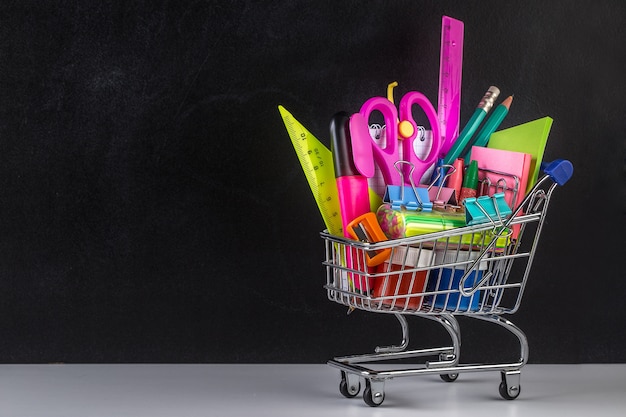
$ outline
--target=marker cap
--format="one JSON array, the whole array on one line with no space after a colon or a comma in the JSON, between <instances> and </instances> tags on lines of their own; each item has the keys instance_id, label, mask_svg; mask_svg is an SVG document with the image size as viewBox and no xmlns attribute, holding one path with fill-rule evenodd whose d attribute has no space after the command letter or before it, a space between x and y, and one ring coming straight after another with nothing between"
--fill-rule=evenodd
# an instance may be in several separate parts
<instances>
[{"instance_id":1,"label":"marker cap","mask_svg":"<svg viewBox=\"0 0 626 417\"><path fill-rule=\"evenodd\" d=\"M349 124L350 117L347 112L338 112L332 117L330 125L330 132L331 150L333 157L333 161L335 173L335 177L354 176L361 175L354 162Z\"/></svg>"},{"instance_id":2,"label":"marker cap","mask_svg":"<svg viewBox=\"0 0 626 417\"><path fill-rule=\"evenodd\" d=\"M475 190L478 186L478 164L476 160L472 160L466 171L463 181L462 187L465 188L473 189Z\"/></svg>"}]
</instances>

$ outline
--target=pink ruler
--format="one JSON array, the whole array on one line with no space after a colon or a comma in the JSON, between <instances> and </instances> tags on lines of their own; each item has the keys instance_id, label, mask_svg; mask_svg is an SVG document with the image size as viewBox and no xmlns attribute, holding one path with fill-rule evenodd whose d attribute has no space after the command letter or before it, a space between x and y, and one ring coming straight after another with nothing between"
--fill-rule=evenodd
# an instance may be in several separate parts
<instances>
[{"instance_id":1,"label":"pink ruler","mask_svg":"<svg viewBox=\"0 0 626 417\"><path fill-rule=\"evenodd\" d=\"M439 126L443 141L441 156L445 155L449 150L459 134L461 95L462 67L464 27L463 22L444 15L442 21L442 28L440 62L439 94L438 101L438 110Z\"/></svg>"}]
</instances>

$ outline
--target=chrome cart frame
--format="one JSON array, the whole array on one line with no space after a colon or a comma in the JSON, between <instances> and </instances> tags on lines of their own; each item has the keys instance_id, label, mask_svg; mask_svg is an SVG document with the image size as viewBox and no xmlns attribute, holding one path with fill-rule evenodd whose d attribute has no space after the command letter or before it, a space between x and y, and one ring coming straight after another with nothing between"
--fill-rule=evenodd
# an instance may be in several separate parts
<instances>
[{"instance_id":1,"label":"chrome cart frame","mask_svg":"<svg viewBox=\"0 0 626 417\"><path fill-rule=\"evenodd\" d=\"M374 353L336 357L327 363L341 371L340 392L348 398L358 395L362 379L366 382L362 398L369 406L377 406L383 403L385 382L397 377L437 374L445 381L452 382L463 372L501 371L499 391L504 399L516 399L520 393L520 370L528 361L528 343L525 333L502 315L515 313L520 305L552 194L557 185L563 185L571 176L573 169L568 161L559 160L542 167L546 173L507 219L495 218L486 223L417 236L374 243L360 242L322 232L321 236L325 242L327 281L325 286L329 300L346 306L350 311L356 309L370 312L390 314L396 317L402 330L402 341L396 346L377 347ZM460 315L470 317L499 325L516 336L519 342L519 359L510 363L459 364L461 342L460 327L456 317ZM451 346L414 350L408 350L409 339L408 314L436 321L445 328L451 339ZM364 365L399 359L408 359L427 356L434 359L406 368L373 369ZM373 252L391 249L389 260L376 268L367 265L367 256Z\"/></svg>"}]
</instances>

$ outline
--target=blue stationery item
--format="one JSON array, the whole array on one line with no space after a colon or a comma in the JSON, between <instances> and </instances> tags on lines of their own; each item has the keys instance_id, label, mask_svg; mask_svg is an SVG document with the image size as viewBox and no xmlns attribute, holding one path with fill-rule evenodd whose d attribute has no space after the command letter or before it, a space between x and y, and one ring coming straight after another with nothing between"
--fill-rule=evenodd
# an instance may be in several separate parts
<instances>
[{"instance_id":1,"label":"blue stationery item","mask_svg":"<svg viewBox=\"0 0 626 417\"><path fill-rule=\"evenodd\" d=\"M466 198L464 201L466 216L466 224L469 226L485 223L490 221L494 222L499 220L503 220L512 214L512 210L507 204L505 200L505 195L502 191L491 196L481 196L477 198Z\"/></svg>"},{"instance_id":2,"label":"blue stationery item","mask_svg":"<svg viewBox=\"0 0 626 417\"><path fill-rule=\"evenodd\" d=\"M429 198L428 189L420 187L416 188L409 186L404 186L388 185L384 194L383 202L390 204L393 210L399 210L403 207L407 210L415 211L418 210L428 212L432 211L433 205Z\"/></svg>"},{"instance_id":3,"label":"blue stationery item","mask_svg":"<svg viewBox=\"0 0 626 417\"><path fill-rule=\"evenodd\" d=\"M443 158L439 158L436 163L435 168L432 173L430 181L431 186L439 187L444 185L444 178L447 177L443 165L444 165Z\"/></svg>"},{"instance_id":4,"label":"blue stationery item","mask_svg":"<svg viewBox=\"0 0 626 417\"><path fill-rule=\"evenodd\" d=\"M468 296L462 295L460 291L461 285L461 280L467 271L468 266L464 267L460 266L451 266L438 269L434 269L430 272L427 283L427 292L436 291L441 293L434 296L430 295L425 298L425 304L433 306L440 309L457 312L479 311L483 290L478 290ZM461 251L450 250L446 251L441 251L437 250L435 253L435 264L453 264L460 261L466 261L475 259L479 256L479 252ZM480 262L476 268L470 272L463 285L464 290L471 290L477 282L480 282L484 273L488 268L488 262Z\"/></svg>"},{"instance_id":5,"label":"blue stationery item","mask_svg":"<svg viewBox=\"0 0 626 417\"><path fill-rule=\"evenodd\" d=\"M389 203L394 210L399 210L403 208L407 210L414 211L418 210L428 212L432 211L433 205L429 197L428 188L416 187L412 176L413 166L409 162L400 160L395 162L394 167L399 173L401 180L401 185L387 185L382 202ZM404 185L404 176L401 164L408 164L412 166L409 172L409 181L410 185Z\"/></svg>"}]
</instances>

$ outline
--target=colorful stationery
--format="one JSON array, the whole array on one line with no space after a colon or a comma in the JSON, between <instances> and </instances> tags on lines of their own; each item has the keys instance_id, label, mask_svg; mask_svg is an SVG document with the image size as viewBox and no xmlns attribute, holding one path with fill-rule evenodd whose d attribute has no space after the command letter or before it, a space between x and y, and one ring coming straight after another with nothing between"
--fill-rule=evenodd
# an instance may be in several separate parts
<instances>
[{"instance_id":1,"label":"colorful stationery","mask_svg":"<svg viewBox=\"0 0 626 417\"><path fill-rule=\"evenodd\" d=\"M464 156L466 165L470 163L470 154L471 146L480 146L485 147L487 144L493 132L495 132L508 113L514 96L510 96L496 107L491 115L487 120L472 142L470 142L470 146L466 147L463 151L461 155Z\"/></svg>"},{"instance_id":2,"label":"colorful stationery","mask_svg":"<svg viewBox=\"0 0 626 417\"><path fill-rule=\"evenodd\" d=\"M343 231L346 238L351 236L346 226L356 218L370 211L370 207L367 178L361 174L355 165L355 153L357 149L351 136L349 127L350 117L347 112L338 112L332 117L330 125L331 150L339 200Z\"/></svg>"},{"instance_id":3,"label":"colorful stationery","mask_svg":"<svg viewBox=\"0 0 626 417\"><path fill-rule=\"evenodd\" d=\"M495 132L491 135L488 144L488 148L498 149L526 153L531 155L532 159L530 169L530 175L525 190L527 193L534 185L538 178L545 147L553 121L551 117L545 117L506 129Z\"/></svg>"},{"instance_id":4,"label":"colorful stationery","mask_svg":"<svg viewBox=\"0 0 626 417\"><path fill-rule=\"evenodd\" d=\"M515 210L525 197L527 185L529 180L532 157L531 154L473 146L470 157L478 162L479 170L479 180L480 182L478 194L492 196L499 192L503 192L505 196L504 199L511 209ZM513 227L513 239L519 236L520 227L517 225Z\"/></svg>"},{"instance_id":5,"label":"colorful stationery","mask_svg":"<svg viewBox=\"0 0 626 417\"><path fill-rule=\"evenodd\" d=\"M396 309L417 311L421 307L423 297L415 294L423 293L429 272L427 268L433 265L434 251L422 248L397 246L393 248L393 255L386 261L382 270L383 275L376 278L373 287L373 297L382 299L383 304ZM397 297L404 294L408 297Z\"/></svg>"},{"instance_id":6,"label":"colorful stationery","mask_svg":"<svg viewBox=\"0 0 626 417\"><path fill-rule=\"evenodd\" d=\"M359 113L354 114L350 119L350 130L355 166L364 177L371 178L376 174L376 165L380 170L387 185L419 184L425 172L435 163L440 152L442 142L437 119L437 114L433 106L425 95L416 91L410 91L403 96L397 108L388 98L380 97L373 97L367 100L362 106ZM423 158L415 152L415 145L421 140L422 136L413 115L413 109L415 105L419 106L427 117L432 130L432 144L429 153ZM385 144L378 142L371 137L368 123L371 113L381 113L385 122ZM402 166L403 176L398 175L396 163L400 160L405 161L406 165Z\"/></svg>"},{"instance_id":7,"label":"colorful stationery","mask_svg":"<svg viewBox=\"0 0 626 417\"><path fill-rule=\"evenodd\" d=\"M461 95L462 68L464 33L464 22L447 16L442 16L442 23L438 104L439 131L443 141L440 152L441 157L447 153L459 135Z\"/></svg>"},{"instance_id":8,"label":"colorful stationery","mask_svg":"<svg viewBox=\"0 0 626 417\"><path fill-rule=\"evenodd\" d=\"M343 235L338 193L335 177L332 154L329 149L316 138L282 106L278 106L280 113L309 185L329 233L339 236Z\"/></svg>"},{"instance_id":9,"label":"colorful stationery","mask_svg":"<svg viewBox=\"0 0 626 417\"><path fill-rule=\"evenodd\" d=\"M478 165L476 160L472 160L467 169L464 176L460 193L459 202L461 205L465 199L470 198L476 197L477 193L478 183Z\"/></svg>"},{"instance_id":10,"label":"colorful stationery","mask_svg":"<svg viewBox=\"0 0 626 417\"><path fill-rule=\"evenodd\" d=\"M398 239L451 230L466 226L466 218L464 213L448 213L434 211L430 212L420 212L401 210L393 210L389 204L384 204L377 210L376 215L382 230L389 239ZM455 245L460 245L463 247L481 246L490 241L493 235L490 231L477 233L469 233L461 235L454 235L447 237L441 237L440 242L443 246ZM510 241L508 235L497 238L496 248L502 248L507 246Z\"/></svg>"},{"instance_id":11,"label":"colorful stationery","mask_svg":"<svg viewBox=\"0 0 626 417\"><path fill-rule=\"evenodd\" d=\"M532 156L529 154L498 149L487 148L474 146L471 151L471 156L472 160L477 161L479 170L479 181L478 194L491 196L499 191L505 193L505 200L512 209L515 209L525 196L525 192L528 181Z\"/></svg>"},{"instance_id":12,"label":"colorful stationery","mask_svg":"<svg viewBox=\"0 0 626 417\"><path fill-rule=\"evenodd\" d=\"M377 211L377 217L383 231L390 239L396 239L453 229L465 226L465 215L461 213L419 212L393 209L390 204L383 204Z\"/></svg>"},{"instance_id":13,"label":"colorful stationery","mask_svg":"<svg viewBox=\"0 0 626 417\"><path fill-rule=\"evenodd\" d=\"M368 212L356 218L348 224L346 228L351 238L358 241L366 243L374 243L388 240L381 228L376 216L374 212ZM365 250L366 261L367 267L374 267L380 265L389 258L391 251L390 247L378 250Z\"/></svg>"},{"instance_id":14,"label":"colorful stationery","mask_svg":"<svg viewBox=\"0 0 626 417\"><path fill-rule=\"evenodd\" d=\"M469 296L463 296L460 291L462 279L466 272L470 272L464 283L463 288L467 290L472 289L476 282L480 282L484 274L489 268L489 263L485 261L478 264L477 268L469 271L469 265L464 266L457 266L432 270L429 276L427 284L427 291L437 291L442 293L434 296L430 295L425 298L425 304L449 311L459 312L476 311L480 309L480 304L483 294L483 290L479 290ZM476 251L455 251L435 250L435 264L438 265L454 264L460 261L468 261L476 259L480 253Z\"/></svg>"},{"instance_id":15,"label":"colorful stationery","mask_svg":"<svg viewBox=\"0 0 626 417\"><path fill-rule=\"evenodd\" d=\"M512 210L505 200L505 194L502 192L498 192L491 196L484 195L477 198L473 197L464 199L464 203L466 216L466 222L468 226L485 223L491 221L503 221L512 214Z\"/></svg>"},{"instance_id":16,"label":"colorful stationery","mask_svg":"<svg viewBox=\"0 0 626 417\"><path fill-rule=\"evenodd\" d=\"M464 162L462 158L457 158L453 164L454 170L450 176L447 181L447 186L454 190L455 203L453 204L458 204L460 200L460 192L462 187L463 179L464 166Z\"/></svg>"},{"instance_id":17,"label":"colorful stationery","mask_svg":"<svg viewBox=\"0 0 626 417\"><path fill-rule=\"evenodd\" d=\"M498 88L491 85L477 106L472 116L444 158L444 164L450 165L458 158L465 147L470 141L480 124L492 107L500 92Z\"/></svg>"}]
</instances>

